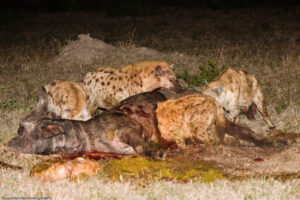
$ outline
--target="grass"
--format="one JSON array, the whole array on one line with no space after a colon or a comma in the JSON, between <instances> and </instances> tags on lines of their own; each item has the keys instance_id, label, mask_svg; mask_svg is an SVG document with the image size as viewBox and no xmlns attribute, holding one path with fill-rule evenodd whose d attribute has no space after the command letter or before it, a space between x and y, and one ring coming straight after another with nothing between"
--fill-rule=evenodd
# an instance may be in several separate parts
<instances>
[{"instance_id":1,"label":"grass","mask_svg":"<svg viewBox=\"0 0 300 200\"><path fill-rule=\"evenodd\" d=\"M224 177L222 174L208 165L200 162L189 162L183 163L174 159L168 159L167 161L163 161L157 162L143 158L139 157L137 158L127 158L119 160L112 160L103 168L103 173L108 175L112 180L119 180L126 181L130 180L134 181L137 179L149 182L152 182L156 180L160 180L165 178L169 180L178 181L187 181L196 180L204 182L213 182Z\"/></svg>"},{"instance_id":2,"label":"grass","mask_svg":"<svg viewBox=\"0 0 300 200\"><path fill-rule=\"evenodd\" d=\"M39 87L55 79L63 79L79 81L85 73L99 65L112 66L120 66L146 59L159 59L175 64L175 73L184 76L189 84L195 84L203 85L203 81L198 83L197 77L201 77L205 75L199 66L205 66L208 70L210 64L217 70L221 71L221 66L243 69L255 75L262 85L266 103L271 117L279 129L300 133L300 49L299 42L300 25L299 7L287 8L262 8L252 9L240 8L232 10L188 9L163 8L156 15L141 17L106 18L106 13L92 11L88 13L77 11L65 13L31 13L21 12L13 15L1 13L2 28L0 33L0 134L1 160L23 166L24 170L16 171L0 168L0 197L7 196L50 196L55 199L128 199L129 195L131 199L246 199L299 199L299 179L280 181L272 179L250 179L242 181L234 181L220 180L209 184L200 182L178 183L159 181L144 185L139 180L112 182L104 178L105 174L86 180L71 181L67 180L55 182L42 182L29 178L29 169L42 159L38 157L25 157L4 152L2 146L16 134L20 117L31 110L35 105ZM102 52L93 65L77 65L67 68L61 65L47 65L60 51L69 40L74 40L80 33L89 33L94 37L119 47L113 51ZM267 129L258 114L255 122L246 121L251 128L261 131ZM137 54L137 47L145 46L157 50L159 54ZM209 79L216 75L208 74Z\"/></svg>"},{"instance_id":3,"label":"grass","mask_svg":"<svg viewBox=\"0 0 300 200\"><path fill-rule=\"evenodd\" d=\"M189 85L199 87L199 86L202 87L206 85L210 82L214 80L225 68L224 66L220 69L211 61L208 62L208 67L203 66L199 66L200 71L201 69L201 73L199 76L195 75L190 75L187 68L186 68L182 74L176 74L177 78L181 78Z\"/></svg>"},{"instance_id":4,"label":"grass","mask_svg":"<svg viewBox=\"0 0 300 200\"><path fill-rule=\"evenodd\" d=\"M139 184L138 181L134 184L127 182L106 182L97 177L85 180L48 182L42 182L34 179L30 179L26 173L12 172L3 171L0 176L2 180L6 180L4 184L0 182L0 196L5 197L19 196L26 197L52 197L52 199L128 199L129 196L132 199L179 199L217 199L224 200L229 198L234 200L247 199L285 199L296 200L299 196L299 180L294 180L287 182L282 182L271 179L262 179L250 180L246 182L242 181L230 181L222 180L211 184L197 182L183 183L176 183L160 181L147 185ZM11 176L3 176L6 172ZM26 181L26 185L22 184Z\"/></svg>"}]
</instances>

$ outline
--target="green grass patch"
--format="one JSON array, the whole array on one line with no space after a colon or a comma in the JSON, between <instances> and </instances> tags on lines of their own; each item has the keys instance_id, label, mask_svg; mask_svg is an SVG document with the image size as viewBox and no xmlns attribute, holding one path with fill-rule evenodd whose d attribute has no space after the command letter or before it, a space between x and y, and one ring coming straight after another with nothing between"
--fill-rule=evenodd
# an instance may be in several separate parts
<instances>
[{"instance_id":1,"label":"green grass patch","mask_svg":"<svg viewBox=\"0 0 300 200\"><path fill-rule=\"evenodd\" d=\"M224 65L220 70L211 60L210 62L209 60L207 68L206 66L199 66L201 73L198 77L198 75L190 75L187 68L186 68L182 74L176 74L177 78L181 78L185 80L189 85L200 87L198 86L202 86L201 87L207 84L216 78L220 73L226 69L226 68Z\"/></svg>"},{"instance_id":2,"label":"green grass patch","mask_svg":"<svg viewBox=\"0 0 300 200\"><path fill-rule=\"evenodd\" d=\"M277 105L276 104L275 109L278 115L279 114L283 112L283 111L287 109L288 105L285 103L281 103Z\"/></svg>"},{"instance_id":3,"label":"green grass patch","mask_svg":"<svg viewBox=\"0 0 300 200\"><path fill-rule=\"evenodd\" d=\"M191 180L198 180L204 182L212 182L217 180L223 178L222 173L212 168L208 165L198 161L182 161L174 159L169 159L166 161L155 161L142 157L135 158L124 158L120 160L111 160L103 169L103 173L108 175L112 180L117 181L121 179L124 180L136 180L136 179L148 181L152 181L167 178L174 180L184 181Z\"/></svg>"}]
</instances>

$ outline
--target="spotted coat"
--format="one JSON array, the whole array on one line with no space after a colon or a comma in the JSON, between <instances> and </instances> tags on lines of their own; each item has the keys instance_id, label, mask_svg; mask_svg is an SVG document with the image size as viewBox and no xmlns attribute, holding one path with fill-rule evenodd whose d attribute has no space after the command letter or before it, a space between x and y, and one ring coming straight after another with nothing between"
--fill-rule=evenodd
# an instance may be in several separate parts
<instances>
[{"instance_id":1,"label":"spotted coat","mask_svg":"<svg viewBox=\"0 0 300 200\"><path fill-rule=\"evenodd\" d=\"M152 91L153 90L160 87L163 87L171 89L178 89L178 85L176 79L176 77L172 69L166 62L154 61L146 61L118 68L101 67L94 71L87 73L83 80L83 87L87 94L91 106L90 110L94 110L98 107L102 108L107 109L111 108L126 98L142 92Z\"/></svg>"}]
</instances>

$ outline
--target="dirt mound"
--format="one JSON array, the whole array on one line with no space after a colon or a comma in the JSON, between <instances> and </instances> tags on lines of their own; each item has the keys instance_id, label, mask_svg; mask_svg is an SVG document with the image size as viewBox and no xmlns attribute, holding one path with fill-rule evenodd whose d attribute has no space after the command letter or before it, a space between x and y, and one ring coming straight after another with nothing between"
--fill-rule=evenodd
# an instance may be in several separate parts
<instances>
[{"instance_id":1,"label":"dirt mound","mask_svg":"<svg viewBox=\"0 0 300 200\"><path fill-rule=\"evenodd\" d=\"M82 34L78 35L78 40L73 41L69 42L69 44L63 47L63 48L58 56L56 56L52 62L52 64L56 64L61 65L68 67L80 64L84 65L87 64L92 64L95 60L99 54L100 52L107 51L115 49L115 47L111 46L100 40L95 39L91 38L89 34Z\"/></svg>"},{"instance_id":2,"label":"dirt mound","mask_svg":"<svg viewBox=\"0 0 300 200\"><path fill-rule=\"evenodd\" d=\"M157 51L144 47L140 47L122 48L122 45L118 48L111 45L105 43L104 41L93 38L88 34L79 34L77 40L71 41L65 46L64 46L60 52L49 64L53 65L57 65L65 68L74 67L81 65L89 65L101 62L101 60L105 60L108 58L112 57L111 61L116 60L123 60L119 58L123 58L123 59L129 55L125 55L127 54L132 55L136 58L149 60L157 58L159 54ZM119 62L117 65L113 65L114 62L112 62L107 66L119 66ZM133 61L137 59L132 59Z\"/></svg>"}]
</instances>

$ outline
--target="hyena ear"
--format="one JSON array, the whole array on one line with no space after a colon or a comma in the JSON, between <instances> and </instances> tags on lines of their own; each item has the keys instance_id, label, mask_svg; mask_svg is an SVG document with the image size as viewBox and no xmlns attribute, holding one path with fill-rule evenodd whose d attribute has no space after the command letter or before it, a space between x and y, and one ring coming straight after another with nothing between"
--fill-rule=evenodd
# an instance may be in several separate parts
<instances>
[{"instance_id":1,"label":"hyena ear","mask_svg":"<svg viewBox=\"0 0 300 200\"><path fill-rule=\"evenodd\" d=\"M212 91L216 93L217 95L221 95L221 94L223 90L224 85L223 87L223 85L219 85L217 86L213 88L212 87Z\"/></svg>"},{"instance_id":2,"label":"hyena ear","mask_svg":"<svg viewBox=\"0 0 300 200\"><path fill-rule=\"evenodd\" d=\"M62 126L57 124L52 123L50 124L45 124L45 125L41 127L41 134L42 138L47 139L57 135L63 134L64 132L64 130Z\"/></svg>"},{"instance_id":3,"label":"hyena ear","mask_svg":"<svg viewBox=\"0 0 300 200\"><path fill-rule=\"evenodd\" d=\"M40 88L39 92L38 101L36 106L35 111L36 112L40 114L42 114L46 112L47 108L48 101L47 99L47 95L46 91L44 87Z\"/></svg>"},{"instance_id":4,"label":"hyena ear","mask_svg":"<svg viewBox=\"0 0 300 200\"><path fill-rule=\"evenodd\" d=\"M174 70L174 64L172 64L168 66L171 68L169 69Z\"/></svg>"},{"instance_id":5,"label":"hyena ear","mask_svg":"<svg viewBox=\"0 0 300 200\"><path fill-rule=\"evenodd\" d=\"M41 87L39 91L38 100L37 107L42 106L47 102L45 102L46 100L46 95L47 95L46 91L44 87Z\"/></svg>"},{"instance_id":6,"label":"hyena ear","mask_svg":"<svg viewBox=\"0 0 300 200\"><path fill-rule=\"evenodd\" d=\"M155 70L155 75L158 76L162 76L164 72L163 68L159 65L156 66L154 72Z\"/></svg>"}]
</instances>

